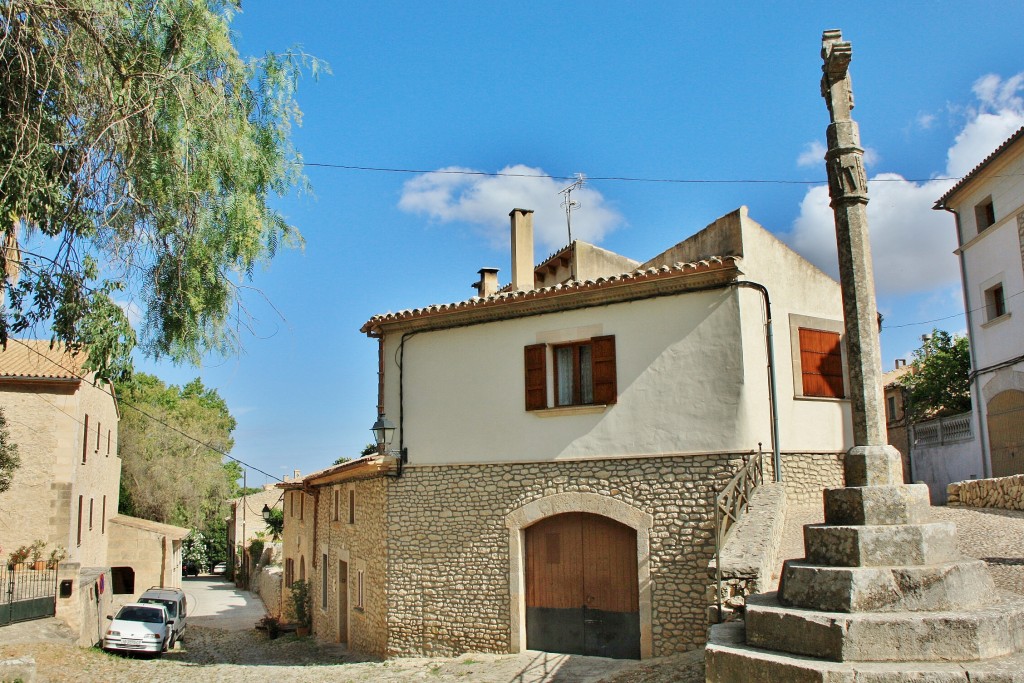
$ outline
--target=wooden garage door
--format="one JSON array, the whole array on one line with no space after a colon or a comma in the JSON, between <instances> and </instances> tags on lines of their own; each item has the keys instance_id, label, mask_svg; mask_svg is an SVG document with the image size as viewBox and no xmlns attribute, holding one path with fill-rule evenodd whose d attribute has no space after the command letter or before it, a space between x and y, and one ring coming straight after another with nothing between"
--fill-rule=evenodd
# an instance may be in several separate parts
<instances>
[{"instance_id":1,"label":"wooden garage door","mask_svg":"<svg viewBox=\"0 0 1024 683\"><path fill-rule=\"evenodd\" d=\"M1008 390L998 394L988 403L987 410L991 458L992 476L998 477L1024 473L1024 391Z\"/></svg>"},{"instance_id":2,"label":"wooden garage door","mask_svg":"<svg viewBox=\"0 0 1024 683\"><path fill-rule=\"evenodd\" d=\"M527 648L542 651L622 658L639 658L640 652L636 536L635 530L608 518L586 513L566 513L545 519L526 529L526 594Z\"/></svg>"}]
</instances>

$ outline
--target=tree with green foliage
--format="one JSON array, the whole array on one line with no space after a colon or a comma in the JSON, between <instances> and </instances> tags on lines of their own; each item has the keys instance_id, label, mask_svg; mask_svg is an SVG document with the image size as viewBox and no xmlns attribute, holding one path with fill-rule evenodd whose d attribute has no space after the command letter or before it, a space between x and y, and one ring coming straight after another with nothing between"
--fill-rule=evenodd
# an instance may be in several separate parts
<instances>
[{"instance_id":1,"label":"tree with green foliage","mask_svg":"<svg viewBox=\"0 0 1024 683\"><path fill-rule=\"evenodd\" d=\"M0 493L7 491L12 484L15 472L20 465L20 457L18 453L18 446L10 438L6 418L2 409L0 409Z\"/></svg>"},{"instance_id":2,"label":"tree with green foliage","mask_svg":"<svg viewBox=\"0 0 1024 683\"><path fill-rule=\"evenodd\" d=\"M284 516L283 509L279 508L271 508L269 514L269 518L266 522L266 526L272 533L273 540L279 540L283 532L284 522Z\"/></svg>"},{"instance_id":3,"label":"tree with green foliage","mask_svg":"<svg viewBox=\"0 0 1024 683\"><path fill-rule=\"evenodd\" d=\"M236 467L223 464L223 453L229 452L233 445L231 434L237 424L224 401L215 390L205 387L198 378L182 387L168 386L152 375L137 372L130 380L116 385L117 392L127 403L144 411L129 409L123 411L119 431L119 450L122 460L122 494L120 508L145 519L203 530L227 513L221 505L237 491Z\"/></svg>"},{"instance_id":4,"label":"tree with green foliage","mask_svg":"<svg viewBox=\"0 0 1024 683\"><path fill-rule=\"evenodd\" d=\"M368 443L361 451L359 457L363 457L378 453L378 446L374 443ZM333 462L334 465L339 465L353 460L354 459L346 456L341 456Z\"/></svg>"},{"instance_id":5,"label":"tree with green foliage","mask_svg":"<svg viewBox=\"0 0 1024 683\"><path fill-rule=\"evenodd\" d=\"M192 529L188 535L182 540L182 560L183 564L193 564L202 571L209 570L209 559L206 550L206 538L202 532L197 529Z\"/></svg>"},{"instance_id":6,"label":"tree with green foliage","mask_svg":"<svg viewBox=\"0 0 1024 683\"><path fill-rule=\"evenodd\" d=\"M969 341L966 336L954 336L936 328L919 349L915 350L912 370L898 380L907 390L907 413L911 421L916 421L958 414L971 410L971 402L969 376L970 368Z\"/></svg>"},{"instance_id":7,"label":"tree with green foliage","mask_svg":"<svg viewBox=\"0 0 1024 683\"><path fill-rule=\"evenodd\" d=\"M195 362L205 351L233 351L247 322L242 294L256 266L271 259L280 245L299 244L299 234L269 202L306 184L299 155L290 142L291 127L302 120L294 96L303 69L316 74L323 64L294 50L247 60L239 56L229 24L241 6L237 0L137 0L0 0L0 244L0 275L6 304L0 311L0 342L41 325L52 326L52 337L88 352L88 367L107 377L120 378L130 369L129 353L136 343L153 356ZM127 304L141 311L142 323L138 339L124 309Z\"/></svg>"}]
</instances>

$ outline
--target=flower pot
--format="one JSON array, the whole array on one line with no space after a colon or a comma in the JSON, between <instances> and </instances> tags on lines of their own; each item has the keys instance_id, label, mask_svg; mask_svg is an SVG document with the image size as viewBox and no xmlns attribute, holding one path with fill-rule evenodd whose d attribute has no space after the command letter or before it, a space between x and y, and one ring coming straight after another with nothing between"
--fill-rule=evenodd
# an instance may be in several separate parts
<instances>
[{"instance_id":1,"label":"flower pot","mask_svg":"<svg viewBox=\"0 0 1024 683\"><path fill-rule=\"evenodd\" d=\"M310 627L304 626L297 626L296 629L296 635L299 637L306 637L310 635Z\"/></svg>"},{"instance_id":2,"label":"flower pot","mask_svg":"<svg viewBox=\"0 0 1024 683\"><path fill-rule=\"evenodd\" d=\"M32 565L32 569L37 571L41 571L46 569L46 562L43 560L35 560Z\"/></svg>"}]
</instances>

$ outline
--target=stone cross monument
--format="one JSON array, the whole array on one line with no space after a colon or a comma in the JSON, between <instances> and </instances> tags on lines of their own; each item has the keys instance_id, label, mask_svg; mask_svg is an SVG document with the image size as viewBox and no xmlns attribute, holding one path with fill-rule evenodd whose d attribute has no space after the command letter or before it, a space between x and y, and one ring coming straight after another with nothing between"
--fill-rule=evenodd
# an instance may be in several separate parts
<instances>
[{"instance_id":1,"label":"stone cross monument","mask_svg":"<svg viewBox=\"0 0 1024 683\"><path fill-rule=\"evenodd\" d=\"M954 524L931 521L926 485L904 485L899 452L886 444L876 306L866 214L867 186L857 125L851 118L853 97L848 70L853 51L837 29L823 33L821 90L830 114L826 163L836 227L851 387L854 445L845 457L845 487L823 490L825 524L804 526L805 558L785 561L778 592L747 596L744 621L713 625L705 653L709 683L766 683L786 681L833 683L977 682L1024 683L1024 599L997 592L983 562L959 554Z\"/></svg>"}]
</instances>

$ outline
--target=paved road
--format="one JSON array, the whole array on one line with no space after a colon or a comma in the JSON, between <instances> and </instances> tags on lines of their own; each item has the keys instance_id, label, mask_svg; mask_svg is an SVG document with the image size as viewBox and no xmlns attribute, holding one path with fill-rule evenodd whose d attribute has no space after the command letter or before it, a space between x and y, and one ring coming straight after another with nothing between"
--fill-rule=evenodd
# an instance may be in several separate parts
<instances>
[{"instance_id":1,"label":"paved road","mask_svg":"<svg viewBox=\"0 0 1024 683\"><path fill-rule=\"evenodd\" d=\"M188 602L188 626L209 627L232 631L252 630L254 626L266 613L265 607L259 597L247 591L237 589L232 582L219 577L206 576L183 578L182 583Z\"/></svg>"}]
</instances>

